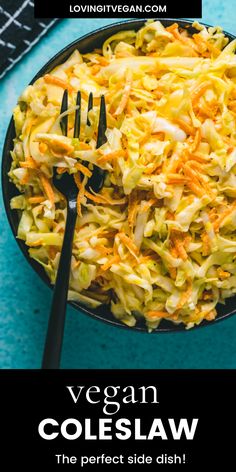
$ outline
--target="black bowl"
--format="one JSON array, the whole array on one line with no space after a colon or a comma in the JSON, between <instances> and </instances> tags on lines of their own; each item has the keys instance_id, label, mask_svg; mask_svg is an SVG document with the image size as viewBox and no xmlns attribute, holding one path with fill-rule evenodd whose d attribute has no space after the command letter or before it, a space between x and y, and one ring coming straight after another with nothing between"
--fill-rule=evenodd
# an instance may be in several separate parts
<instances>
[{"instance_id":1,"label":"black bowl","mask_svg":"<svg viewBox=\"0 0 236 472\"><path fill-rule=\"evenodd\" d=\"M95 48L99 48L108 37L122 30L127 30L132 29L137 30L145 24L145 19L140 20L131 20L114 24L104 27L86 35L68 45L51 59L36 75L31 82L32 83L37 79L47 73L66 60L76 48L82 53L86 53L91 51ZM7 174L10 169L11 161L10 152L13 147L13 140L15 136L14 122L12 117L7 132L3 151L2 168L2 182L3 196L6 213L13 233L16 238L18 223L19 221L17 211L11 210L10 205L11 198L19 193L14 185L10 182ZM104 305L95 309L88 308L76 302L69 302L72 306L86 314L105 322L115 326L146 332L147 330L144 319L139 319L135 327L131 329L118 320L114 318L108 306ZM236 312L236 297L232 297L226 301L225 305L219 304L217 308L218 315L216 320L210 322L204 321L199 325L193 328L211 325L214 322L225 319ZM35 261L29 257L27 246L22 240L15 239L28 262L41 278L49 287L53 288L43 268ZM183 324L176 325L166 320L162 320L159 327L153 333L164 332L172 332L186 330ZM182 28L188 28L188 32L192 34L197 31L191 26L191 22L185 20L177 21ZM167 27L176 20L170 19L163 19L162 22ZM231 34L225 33L229 40L236 39Z\"/></svg>"}]
</instances>

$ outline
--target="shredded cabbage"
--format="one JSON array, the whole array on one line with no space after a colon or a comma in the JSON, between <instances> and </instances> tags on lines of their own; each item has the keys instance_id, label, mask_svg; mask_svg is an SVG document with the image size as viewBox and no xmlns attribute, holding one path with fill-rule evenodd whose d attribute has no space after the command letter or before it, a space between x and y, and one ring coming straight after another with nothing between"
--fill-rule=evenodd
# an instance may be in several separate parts
<instances>
[{"instance_id":1,"label":"shredded cabbage","mask_svg":"<svg viewBox=\"0 0 236 472\"><path fill-rule=\"evenodd\" d=\"M16 133L9 176L21 193L11 199L11 208L19 212L18 238L24 240L29 249L30 256L43 266L51 281L55 282L65 226L67 212L65 200L52 185L53 167L58 173L69 172L79 186L78 216L74 237L70 280L69 299L95 308L108 303L114 316L129 326L135 326L137 318L144 317L149 330L155 329L163 318L174 323L184 323L187 328L216 317L216 305L236 293L236 45L236 41L229 42L219 27L207 28L195 22L196 33L191 36L175 23L166 28L158 21L149 21L138 31L122 31L106 40L102 49L81 55L76 49L67 61L28 87L22 94L14 111ZM96 134L99 117L99 97L105 93L107 116L107 141L100 149L96 150ZM103 189L97 194L85 190L82 183L92 174L94 164L107 171ZM62 136L60 125L60 108L64 88L69 92L68 137ZM82 93L81 134L79 139L73 139L76 94L79 89ZM90 91L94 93L94 107L89 113L90 126L87 122L87 104Z\"/></svg>"}]
</instances>

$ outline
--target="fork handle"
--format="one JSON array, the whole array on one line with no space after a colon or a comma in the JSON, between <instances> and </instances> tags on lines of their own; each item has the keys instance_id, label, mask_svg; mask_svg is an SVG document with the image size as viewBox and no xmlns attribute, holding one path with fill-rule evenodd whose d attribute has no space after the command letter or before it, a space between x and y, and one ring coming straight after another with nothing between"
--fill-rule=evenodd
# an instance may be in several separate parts
<instances>
[{"instance_id":1,"label":"fork handle","mask_svg":"<svg viewBox=\"0 0 236 472\"><path fill-rule=\"evenodd\" d=\"M62 346L64 330L66 310L67 299L69 283L71 262L72 248L75 224L77 215L76 206L76 201L69 203L68 207L66 224L63 243L57 275L53 296L45 344L42 365L42 369L58 369L60 366L60 361Z\"/></svg>"}]
</instances>

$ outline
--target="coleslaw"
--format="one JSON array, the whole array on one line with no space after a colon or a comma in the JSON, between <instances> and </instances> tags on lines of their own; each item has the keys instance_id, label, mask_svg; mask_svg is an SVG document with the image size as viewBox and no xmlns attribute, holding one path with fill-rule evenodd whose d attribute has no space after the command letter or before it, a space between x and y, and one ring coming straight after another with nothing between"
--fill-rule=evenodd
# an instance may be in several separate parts
<instances>
[{"instance_id":1,"label":"coleslaw","mask_svg":"<svg viewBox=\"0 0 236 472\"><path fill-rule=\"evenodd\" d=\"M77 211L78 215L74 237L70 281L69 298L94 308L108 303L114 316L129 326L135 326L137 318L144 317L149 330L155 329L163 318L175 323L184 323L187 328L216 317L216 304L236 294L236 40L229 42L220 27L205 27L195 22L196 33L192 35L175 23L166 28L158 21L149 21L138 31L122 31L106 40L102 48L83 55L77 50L63 63L24 90L14 111L16 134L9 177L21 193L11 200L11 208L19 211L20 218L17 236L28 246L30 256L43 266L51 281L55 283L67 212L65 199L52 185L53 167L60 174L68 171L78 186ZM107 142L96 150L96 142L100 97L105 94L107 114ZM92 172L94 164L106 171L105 185L99 193L86 189L86 183ZM64 89L69 93L68 136L63 136L60 127L60 108ZM79 89L82 95L81 135L79 139L73 139L76 94ZM90 125L87 124L87 104L89 92L93 92L94 105L89 114Z\"/></svg>"}]
</instances>

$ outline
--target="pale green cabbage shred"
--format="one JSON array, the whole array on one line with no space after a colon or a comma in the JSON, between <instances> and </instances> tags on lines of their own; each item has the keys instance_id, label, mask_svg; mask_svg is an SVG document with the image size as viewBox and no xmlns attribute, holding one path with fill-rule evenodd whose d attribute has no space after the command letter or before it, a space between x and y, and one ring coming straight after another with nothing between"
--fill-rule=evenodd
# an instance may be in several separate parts
<instances>
[{"instance_id":1,"label":"pale green cabbage shred","mask_svg":"<svg viewBox=\"0 0 236 472\"><path fill-rule=\"evenodd\" d=\"M236 294L236 40L228 42L220 27L210 28L194 23L196 34L192 36L174 24L167 29L158 21L149 21L138 31L123 31L109 38L101 49L84 55L75 50L69 58L46 76L38 79L23 92L14 111L16 134L9 177L21 193L11 200L11 208L19 211L18 237L26 242L31 257L44 267L52 283L55 283L67 213L65 200L52 185L53 167L76 176L80 191L77 222L74 237L69 294L69 299L95 308L108 303L114 316L129 326L134 326L138 318L145 317L148 330L155 329L163 318L175 323L183 323L190 328L206 319L213 320L216 315L216 304ZM83 194L83 187L88 179L79 165L86 161L90 171L95 163L106 171L105 185L94 200ZM107 142L96 151L96 138L101 94L105 94L107 114ZM60 125L60 110L63 93L67 86L69 93L69 132L67 137L62 136ZM82 123L80 139L73 139L76 94L79 89L82 94ZM89 114L90 126L86 125L88 96L93 91L94 105Z\"/></svg>"}]
</instances>

